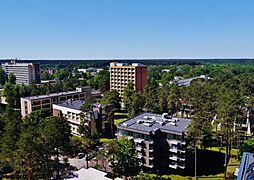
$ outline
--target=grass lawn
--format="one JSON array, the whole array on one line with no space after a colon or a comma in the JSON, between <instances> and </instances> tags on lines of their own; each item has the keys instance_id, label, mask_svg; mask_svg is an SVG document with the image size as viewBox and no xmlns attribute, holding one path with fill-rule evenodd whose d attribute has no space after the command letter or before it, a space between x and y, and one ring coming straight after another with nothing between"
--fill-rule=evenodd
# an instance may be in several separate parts
<instances>
[{"instance_id":1,"label":"grass lawn","mask_svg":"<svg viewBox=\"0 0 254 180\"><path fill-rule=\"evenodd\" d=\"M129 118L127 117L129 117L127 112L115 112L114 115L114 124L117 125L117 124L122 122L127 119Z\"/></svg>"},{"instance_id":2,"label":"grass lawn","mask_svg":"<svg viewBox=\"0 0 254 180\"><path fill-rule=\"evenodd\" d=\"M116 119L114 120L114 124L117 125L117 124L122 122L128 118L123 118L125 119Z\"/></svg>"},{"instance_id":3,"label":"grass lawn","mask_svg":"<svg viewBox=\"0 0 254 180\"><path fill-rule=\"evenodd\" d=\"M123 115L128 117L128 113L126 112L115 112L114 115Z\"/></svg>"}]
</instances>

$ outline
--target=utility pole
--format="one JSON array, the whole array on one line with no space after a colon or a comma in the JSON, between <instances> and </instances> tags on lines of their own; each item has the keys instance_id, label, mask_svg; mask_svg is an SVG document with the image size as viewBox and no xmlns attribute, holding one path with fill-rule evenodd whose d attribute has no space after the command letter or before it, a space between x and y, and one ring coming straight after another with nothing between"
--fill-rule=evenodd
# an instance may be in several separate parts
<instances>
[{"instance_id":1,"label":"utility pole","mask_svg":"<svg viewBox=\"0 0 254 180\"><path fill-rule=\"evenodd\" d=\"M194 166L195 170L195 179L197 180L197 155L196 142L195 143L195 149L194 147L195 155L195 168Z\"/></svg>"}]
</instances>

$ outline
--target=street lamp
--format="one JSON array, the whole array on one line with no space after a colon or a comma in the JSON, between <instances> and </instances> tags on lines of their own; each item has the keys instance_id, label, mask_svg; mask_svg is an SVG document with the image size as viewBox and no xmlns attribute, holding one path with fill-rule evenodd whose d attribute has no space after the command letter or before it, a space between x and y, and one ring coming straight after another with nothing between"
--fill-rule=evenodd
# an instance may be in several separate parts
<instances>
[{"instance_id":1,"label":"street lamp","mask_svg":"<svg viewBox=\"0 0 254 180\"><path fill-rule=\"evenodd\" d=\"M53 149L56 151L56 155L57 167L56 179L59 179L60 175L59 177L59 149L57 148Z\"/></svg>"}]
</instances>

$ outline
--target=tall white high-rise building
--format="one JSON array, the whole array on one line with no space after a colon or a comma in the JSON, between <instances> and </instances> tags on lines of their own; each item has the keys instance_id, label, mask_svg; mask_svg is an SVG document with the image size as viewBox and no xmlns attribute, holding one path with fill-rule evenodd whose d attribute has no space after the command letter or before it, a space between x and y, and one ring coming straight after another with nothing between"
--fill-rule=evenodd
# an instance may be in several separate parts
<instances>
[{"instance_id":1,"label":"tall white high-rise building","mask_svg":"<svg viewBox=\"0 0 254 180\"><path fill-rule=\"evenodd\" d=\"M14 61L10 61L12 62L3 63L2 66L8 76L9 75L12 73L15 75L16 79L16 84L31 84L32 82L36 83L40 83L41 82L40 75L40 64L38 63L18 63Z\"/></svg>"}]
</instances>

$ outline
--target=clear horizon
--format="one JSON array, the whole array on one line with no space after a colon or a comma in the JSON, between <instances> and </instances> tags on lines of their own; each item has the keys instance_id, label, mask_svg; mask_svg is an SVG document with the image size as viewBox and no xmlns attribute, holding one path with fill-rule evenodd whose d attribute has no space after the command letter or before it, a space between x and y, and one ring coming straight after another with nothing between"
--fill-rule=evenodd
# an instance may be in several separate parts
<instances>
[{"instance_id":1,"label":"clear horizon","mask_svg":"<svg viewBox=\"0 0 254 180\"><path fill-rule=\"evenodd\" d=\"M248 0L215 0L211 1L197 0L162 0L158 1L154 0L130 0L126 1L110 0L77 0L73 1L69 0L39 0L35 1L31 0L1 0L0 5L0 59L9 59L13 58L24 59L49 59L53 60L62 59L78 60L95 59L194 59L254 58L254 13L253 9L254 5L254 1Z\"/></svg>"}]
</instances>

